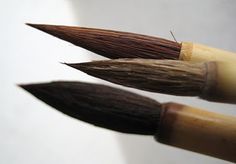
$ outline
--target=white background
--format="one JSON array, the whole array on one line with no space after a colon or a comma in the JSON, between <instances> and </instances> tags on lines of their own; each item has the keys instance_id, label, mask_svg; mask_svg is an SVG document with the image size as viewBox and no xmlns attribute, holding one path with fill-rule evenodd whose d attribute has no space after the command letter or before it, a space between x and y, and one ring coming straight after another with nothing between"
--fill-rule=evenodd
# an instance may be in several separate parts
<instances>
[{"instance_id":1,"label":"white background","mask_svg":"<svg viewBox=\"0 0 236 164\"><path fill-rule=\"evenodd\" d=\"M104 58L97 55L24 25L25 22L73 25L102 28L127 31L163 37L169 39L173 39L168 31L172 30L178 41L193 41L228 50L236 51L236 18L236 0L200 0L196 1L182 0L169 1L165 0L121 0L117 1L105 0L43 0L1 0L0 7L0 18L1 23L0 30L0 43L1 57L0 72L1 77L0 84L0 163L16 164L31 163L37 164L46 163L50 164L54 163L61 164L69 163L124 164L141 164L145 163L154 164L158 163L169 164L182 163L197 164L202 163L223 164L228 162L156 143L152 137L120 134L112 131L95 127L71 118L60 113L36 99L26 92L16 86L17 83L40 82L55 80L77 80L98 82L110 85L112 84L92 78L80 72L60 64L59 62L81 62ZM162 102L171 101L179 102L227 114L236 115L235 105L220 104L207 102L196 98L187 98L170 96L145 92L138 92Z\"/></svg>"}]
</instances>

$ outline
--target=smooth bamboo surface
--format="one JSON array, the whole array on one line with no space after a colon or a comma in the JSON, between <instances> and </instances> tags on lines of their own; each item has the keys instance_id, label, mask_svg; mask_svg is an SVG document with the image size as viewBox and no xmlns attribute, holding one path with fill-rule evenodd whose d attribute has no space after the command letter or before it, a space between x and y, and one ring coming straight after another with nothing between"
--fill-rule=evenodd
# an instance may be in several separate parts
<instances>
[{"instance_id":1,"label":"smooth bamboo surface","mask_svg":"<svg viewBox=\"0 0 236 164\"><path fill-rule=\"evenodd\" d=\"M236 103L236 63L229 63L221 62L217 62L217 68L216 66L217 75L216 73L217 82L216 86L218 90L218 94L221 95L222 99L227 100L228 100L229 103Z\"/></svg>"},{"instance_id":2,"label":"smooth bamboo surface","mask_svg":"<svg viewBox=\"0 0 236 164\"><path fill-rule=\"evenodd\" d=\"M182 42L181 50L179 58L180 60L196 62L213 61L221 61L232 62L236 62L236 53L231 52L219 49L206 46L205 45L188 42Z\"/></svg>"},{"instance_id":3,"label":"smooth bamboo surface","mask_svg":"<svg viewBox=\"0 0 236 164\"><path fill-rule=\"evenodd\" d=\"M206 82L204 87L202 93L201 97L210 101L222 102L227 103L231 103L235 104L236 102L236 64L232 62L207 62L206 65Z\"/></svg>"},{"instance_id":4,"label":"smooth bamboo surface","mask_svg":"<svg viewBox=\"0 0 236 164\"><path fill-rule=\"evenodd\" d=\"M236 117L228 116L211 112L206 111L183 105L172 103L168 103L164 105L165 108L162 113L161 118L159 134L158 134L157 139L159 142L174 146L188 150L211 156L229 161L236 162Z\"/></svg>"}]
</instances>

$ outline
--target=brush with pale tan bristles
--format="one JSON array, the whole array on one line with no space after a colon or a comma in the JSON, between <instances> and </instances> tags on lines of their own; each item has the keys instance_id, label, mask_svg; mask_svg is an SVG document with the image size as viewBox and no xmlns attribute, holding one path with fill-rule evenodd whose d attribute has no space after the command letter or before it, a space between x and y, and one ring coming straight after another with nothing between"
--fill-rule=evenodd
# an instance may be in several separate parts
<instances>
[{"instance_id":1,"label":"brush with pale tan bristles","mask_svg":"<svg viewBox=\"0 0 236 164\"><path fill-rule=\"evenodd\" d=\"M199 44L189 42L185 42L179 43L165 39L144 35L132 33L100 29L79 27L73 26L52 25L40 24L26 24L28 25L50 34L56 37L60 38L73 44L79 46L103 56L114 59L119 58L135 58L158 59L170 59L188 61L196 62L207 61L221 61L236 62L236 54L231 52L214 48Z\"/></svg>"},{"instance_id":2,"label":"brush with pale tan bristles","mask_svg":"<svg viewBox=\"0 0 236 164\"><path fill-rule=\"evenodd\" d=\"M161 143L192 151L233 162L236 162L236 158L235 154L236 150L236 117L229 116L203 110L181 104L173 103L165 103L161 104L156 101L146 97L126 91L102 85L78 82L72 82L60 81L62 82L40 83L36 84L20 85L23 88L44 102L62 112L70 116L97 126L113 130L124 133L133 134L138 134L155 136L156 140Z\"/></svg>"},{"instance_id":3,"label":"brush with pale tan bristles","mask_svg":"<svg viewBox=\"0 0 236 164\"><path fill-rule=\"evenodd\" d=\"M236 103L236 66L234 63L220 62L215 62L193 63L180 61L168 60L140 59L115 59L111 60L97 61L92 62L82 63L66 64L74 68L82 71L88 74L108 81L126 86L149 91L180 96L196 96L210 101L230 103Z\"/></svg>"}]
</instances>

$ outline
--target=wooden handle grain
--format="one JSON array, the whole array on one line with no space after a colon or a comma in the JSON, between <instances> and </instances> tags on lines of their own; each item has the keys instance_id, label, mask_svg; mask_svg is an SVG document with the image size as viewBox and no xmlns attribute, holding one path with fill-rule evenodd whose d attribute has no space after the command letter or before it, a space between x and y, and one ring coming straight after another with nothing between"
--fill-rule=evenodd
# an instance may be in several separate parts
<instances>
[{"instance_id":1,"label":"wooden handle grain","mask_svg":"<svg viewBox=\"0 0 236 164\"><path fill-rule=\"evenodd\" d=\"M213 61L221 61L232 62L232 61L236 62L236 53L229 52L224 50L214 48L199 44L197 44L189 42L182 42L181 50L179 58L180 60L196 62Z\"/></svg>"},{"instance_id":2,"label":"wooden handle grain","mask_svg":"<svg viewBox=\"0 0 236 164\"><path fill-rule=\"evenodd\" d=\"M234 162L236 162L236 117L228 116L211 112L206 111L183 105L172 103L168 103L164 105L163 113L162 111L159 133L157 139L159 142L192 151L222 159Z\"/></svg>"}]
</instances>

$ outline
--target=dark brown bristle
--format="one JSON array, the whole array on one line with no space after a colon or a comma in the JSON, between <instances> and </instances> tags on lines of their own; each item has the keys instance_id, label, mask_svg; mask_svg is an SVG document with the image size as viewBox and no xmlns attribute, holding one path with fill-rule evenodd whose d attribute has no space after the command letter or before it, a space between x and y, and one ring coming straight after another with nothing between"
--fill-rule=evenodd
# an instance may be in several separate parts
<instances>
[{"instance_id":1,"label":"dark brown bristle","mask_svg":"<svg viewBox=\"0 0 236 164\"><path fill-rule=\"evenodd\" d=\"M172 41L160 38L143 35L132 33L115 31L109 30L89 28L80 27L64 26L56 25L34 24L26 24L35 28L67 41L73 44L84 48L105 57L114 59L121 58L136 58L159 59L179 59L180 52L181 46L179 43Z\"/></svg>"},{"instance_id":2,"label":"dark brown bristle","mask_svg":"<svg viewBox=\"0 0 236 164\"><path fill-rule=\"evenodd\" d=\"M202 91L205 81L205 68L203 63L197 64L192 64L187 62L168 60L162 60L140 59L115 59L113 60L97 61L93 62L74 64L66 64L72 67L82 71L88 74L108 81L126 86L145 90L149 91L175 95L188 96L198 96Z\"/></svg>"},{"instance_id":3,"label":"dark brown bristle","mask_svg":"<svg viewBox=\"0 0 236 164\"><path fill-rule=\"evenodd\" d=\"M68 115L86 122L93 124L97 126L106 128L121 132L137 134L152 135L156 132L159 121L161 105L157 102L151 99L126 91L102 85L78 82L66 82L62 81L60 82L56 82L37 84L21 85L19 86L23 88L32 94L36 97L60 111Z\"/></svg>"}]
</instances>

